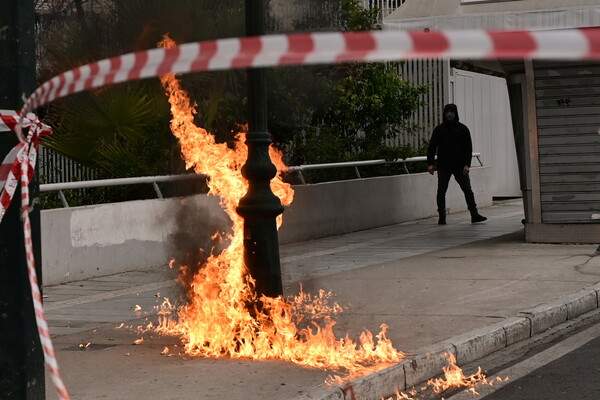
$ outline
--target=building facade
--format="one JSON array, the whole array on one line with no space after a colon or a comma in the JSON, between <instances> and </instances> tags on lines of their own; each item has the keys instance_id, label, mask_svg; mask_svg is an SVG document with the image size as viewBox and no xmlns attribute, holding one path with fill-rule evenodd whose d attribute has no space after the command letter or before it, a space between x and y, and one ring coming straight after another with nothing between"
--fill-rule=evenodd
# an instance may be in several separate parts
<instances>
[{"instance_id":1,"label":"building facade","mask_svg":"<svg viewBox=\"0 0 600 400\"><path fill-rule=\"evenodd\" d=\"M519 167L520 182L524 200L526 240L530 242L571 243L600 243L600 123L600 62L544 62L527 60L474 62L467 60L470 64L504 74L506 78ZM478 29L493 30L578 28L600 26L600 5L597 0L511 0L507 1L451 0L408 0L404 5L385 19L383 24L390 29Z\"/></svg>"}]
</instances>

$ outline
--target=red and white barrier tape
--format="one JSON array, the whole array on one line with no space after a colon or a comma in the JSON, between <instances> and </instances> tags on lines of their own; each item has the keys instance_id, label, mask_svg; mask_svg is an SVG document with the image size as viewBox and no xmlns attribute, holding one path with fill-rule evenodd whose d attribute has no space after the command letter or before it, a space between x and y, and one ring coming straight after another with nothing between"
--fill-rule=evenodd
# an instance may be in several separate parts
<instances>
[{"instance_id":1,"label":"red and white barrier tape","mask_svg":"<svg viewBox=\"0 0 600 400\"><path fill-rule=\"evenodd\" d=\"M19 122L20 117L22 113L18 111L8 110L0 110L0 132L10 130L15 131ZM23 117L21 125L22 128L28 128L31 126L38 126L38 136L43 136L51 134L52 132L51 128L47 125L41 123L36 115L32 113L28 113Z\"/></svg>"},{"instance_id":2,"label":"red and white barrier tape","mask_svg":"<svg viewBox=\"0 0 600 400\"><path fill-rule=\"evenodd\" d=\"M29 169L29 155L28 146L23 146L24 150L21 162L21 213L23 225L27 267L33 302L36 322L46 365L56 391L60 400L66 400L70 399L69 395L61 377L57 361L55 355L42 303L42 299L35 269L35 262L32 244L31 228L29 216L29 182L30 178ZM35 151L35 145L32 144L31 150ZM34 134L33 140L37 140Z\"/></svg>"},{"instance_id":3,"label":"red and white barrier tape","mask_svg":"<svg viewBox=\"0 0 600 400\"><path fill-rule=\"evenodd\" d=\"M167 49L161 48L127 54L82 66L59 75L44 83L26 101L22 111L31 111L44 104L73 93L110 84L158 76L168 73L186 73L202 71L277 66L353 62L382 61L422 58L483 59L600 59L600 28L572 29L537 31L461 31L417 32L394 31L298 34L235 38L190 43Z\"/></svg>"},{"instance_id":4,"label":"red and white barrier tape","mask_svg":"<svg viewBox=\"0 0 600 400\"><path fill-rule=\"evenodd\" d=\"M23 229L28 275L32 296L36 323L46 365L56 391L60 400L69 400L70 398L60 374L47 324L36 272L32 241L31 227L29 215L29 184L35 169L39 136L52 133L50 128L42 123L33 115L29 114L25 119L25 124L29 129L26 139L11 150L3 162L2 166L11 165L3 179L4 179L0 201L0 223L14 195L19 179L21 183L21 217L23 225ZM7 117L6 112L2 111L1 119L10 129L17 130L17 115Z\"/></svg>"},{"instance_id":5,"label":"red and white barrier tape","mask_svg":"<svg viewBox=\"0 0 600 400\"><path fill-rule=\"evenodd\" d=\"M8 153L0 165L0 222L1 222L12 200L15 191L20 179L21 171L21 157L27 151L29 154L29 161L31 168L28 169L28 178L31 179L35 170L37 150L38 136L43 136L51 133L51 128L39 121L36 115L29 113L23 120L22 127L30 129L27 143L33 143L31 150L26 150L28 146L23 143L19 144ZM11 130L16 132L20 113L12 110L0 110L0 131Z\"/></svg>"},{"instance_id":6,"label":"red and white barrier tape","mask_svg":"<svg viewBox=\"0 0 600 400\"><path fill-rule=\"evenodd\" d=\"M476 59L554 59L567 60L600 59L600 27L575 29L536 31L510 31L375 32L319 33L236 38L190 43L167 49L161 48L127 54L82 66L59 75L44 83L27 99L22 109L22 116L51 101L82 91L116 83L159 76L168 73L180 73L260 67L356 62L384 61L429 58ZM70 398L60 376L52 347L39 292L35 271L28 213L29 151L26 144L23 149L21 168L23 219L29 276L31 284L37 323L46 361L56 390L61 400ZM21 132L22 120L14 127L20 140L24 142Z\"/></svg>"}]
</instances>

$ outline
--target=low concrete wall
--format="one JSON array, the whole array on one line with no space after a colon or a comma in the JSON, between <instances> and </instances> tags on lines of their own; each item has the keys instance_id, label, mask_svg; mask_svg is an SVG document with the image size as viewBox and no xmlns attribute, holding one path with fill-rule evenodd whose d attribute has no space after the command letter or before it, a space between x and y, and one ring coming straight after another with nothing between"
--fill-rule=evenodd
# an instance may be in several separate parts
<instances>
[{"instance_id":1,"label":"low concrete wall","mask_svg":"<svg viewBox=\"0 0 600 400\"><path fill-rule=\"evenodd\" d=\"M42 256L42 271L44 285L51 285L159 265L166 265L173 258L175 251L173 244L174 236L184 230L198 230L199 243L206 243L202 238L203 233L209 237L215 233L219 226L225 225L228 218L218 204L218 199L213 196L200 195L187 198L161 199L136 201L42 211L41 216Z\"/></svg>"},{"instance_id":2,"label":"low concrete wall","mask_svg":"<svg viewBox=\"0 0 600 400\"><path fill-rule=\"evenodd\" d=\"M426 173L352 180L294 187L294 202L285 210L282 228L279 233L280 243L289 243L330 236L426 218L437 214L436 196L437 186L437 175L432 176ZM478 167L471 170L470 177L477 204L481 207L492 205L489 181L490 167ZM446 206L450 213L467 210L465 199L458 185L452 180L448 188Z\"/></svg>"},{"instance_id":3,"label":"low concrete wall","mask_svg":"<svg viewBox=\"0 0 600 400\"><path fill-rule=\"evenodd\" d=\"M213 235L216 231L225 229L228 219L213 196L198 195L194 197L137 201L41 211L43 283L47 285L79 280L157 265L167 264L174 256L178 242L184 240L200 247L208 243L204 238ZM429 217L436 214L435 194L437 183L437 177L424 173L417 174L372 178L294 187L296 200L284 212L284 223L279 233L280 243L290 243L389 225ZM471 179L477 202L480 207L491 205L492 201L488 183L489 167L472 168ZM451 213L467 209L464 198L457 184L451 184L447 196L447 205Z\"/></svg>"}]
</instances>

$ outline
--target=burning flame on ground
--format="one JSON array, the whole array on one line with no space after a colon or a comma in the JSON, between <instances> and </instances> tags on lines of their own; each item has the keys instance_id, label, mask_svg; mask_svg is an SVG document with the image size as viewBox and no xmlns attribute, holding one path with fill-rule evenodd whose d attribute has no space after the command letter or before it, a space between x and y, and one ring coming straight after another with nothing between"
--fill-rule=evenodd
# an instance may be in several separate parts
<instances>
[{"instance_id":1,"label":"burning flame on ground","mask_svg":"<svg viewBox=\"0 0 600 400\"><path fill-rule=\"evenodd\" d=\"M195 107L173 73L162 76L161 81L168 94L172 112L171 130L179 140L186 167L209 176L209 193L220 197L221 205L233 223L229 247L217 255L212 254L187 288L188 302L180 308L165 303L156 331L182 337L186 353L197 356L287 360L300 365L346 371L346 379L375 371L397 362L404 357L386 337L386 325L381 325L381 332L374 337L369 331L362 332L359 344L347 337L338 339L333 330L335 324L330 315L340 312L338 304L329 305L329 297L324 291L313 297L302 292L292 299L262 297L258 299L254 289L254 283L243 262L243 220L234 210L249 187L241 172L247 153L244 131L240 133L233 148L224 143L216 143L213 135L194 124ZM282 161L282 154L271 147L270 156L278 171L277 176L271 182L271 188L285 206L293 200L293 192L289 184L283 182L280 173L286 168ZM175 43L166 36L159 46L172 47Z\"/></svg>"},{"instance_id":2,"label":"burning flame on ground","mask_svg":"<svg viewBox=\"0 0 600 400\"><path fill-rule=\"evenodd\" d=\"M431 385L435 393L441 393L451 387L462 388L466 388L475 395L479 395L474 386L482 384L491 386L496 382L508 381L508 377L503 380L503 379L499 377L495 380L488 380L482 372L481 367L477 367L477 372L468 376L465 376L461 368L456 365L456 357L451 353L446 353L445 356L450 364L446 367L443 367L445 378L438 378L427 381L430 386Z\"/></svg>"},{"instance_id":3,"label":"burning flame on ground","mask_svg":"<svg viewBox=\"0 0 600 400\"><path fill-rule=\"evenodd\" d=\"M480 394L476 390L476 385L487 385L492 386L497 382L508 381L508 377L504 379L499 377L493 380L488 380L479 366L476 373L466 376L463 371L456 363L456 357L451 353L444 354L448 362L448 366L442 368L444 374L444 378L437 378L431 379L427 382L427 386L421 388L420 391L412 390L407 393L396 391L395 400L416 400L417 396L431 388L436 394L440 394L451 388L469 388L466 390L474 395ZM392 400L391 397L386 400Z\"/></svg>"},{"instance_id":4,"label":"burning flame on ground","mask_svg":"<svg viewBox=\"0 0 600 400\"><path fill-rule=\"evenodd\" d=\"M428 381L428 384L431 385L435 393L441 393L451 387L455 387L459 388L464 387L470 387L479 382L485 383L487 381L479 366L477 372L469 376L465 376L461 368L456 365L456 357L450 353L446 353L445 356L449 362L448 366L442 368L444 372L445 378L436 378Z\"/></svg>"}]
</instances>

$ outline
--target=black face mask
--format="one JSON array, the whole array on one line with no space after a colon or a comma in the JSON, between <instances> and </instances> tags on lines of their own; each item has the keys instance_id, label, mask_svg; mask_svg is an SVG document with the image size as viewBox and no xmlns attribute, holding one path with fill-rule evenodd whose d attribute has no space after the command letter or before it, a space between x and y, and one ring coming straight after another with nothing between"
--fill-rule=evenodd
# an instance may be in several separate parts
<instances>
[{"instance_id":1,"label":"black face mask","mask_svg":"<svg viewBox=\"0 0 600 400\"><path fill-rule=\"evenodd\" d=\"M451 122L455 121L456 117L456 114L454 112L450 111L447 111L445 115L447 121Z\"/></svg>"}]
</instances>

